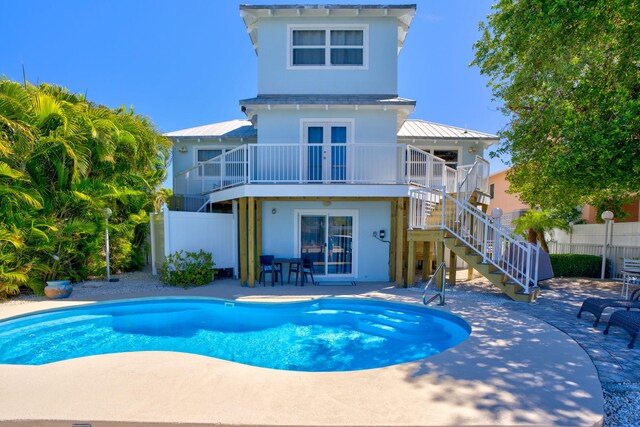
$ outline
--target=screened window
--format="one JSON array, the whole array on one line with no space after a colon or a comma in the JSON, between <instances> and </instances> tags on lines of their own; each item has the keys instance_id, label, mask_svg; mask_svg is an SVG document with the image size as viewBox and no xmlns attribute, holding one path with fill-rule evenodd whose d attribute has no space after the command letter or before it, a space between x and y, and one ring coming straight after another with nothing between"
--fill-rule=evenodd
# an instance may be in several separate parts
<instances>
[{"instance_id":1,"label":"screened window","mask_svg":"<svg viewBox=\"0 0 640 427\"><path fill-rule=\"evenodd\" d=\"M365 29L312 29L292 29L291 34L291 66L326 66L330 67L351 66L361 67L365 65Z\"/></svg>"}]
</instances>

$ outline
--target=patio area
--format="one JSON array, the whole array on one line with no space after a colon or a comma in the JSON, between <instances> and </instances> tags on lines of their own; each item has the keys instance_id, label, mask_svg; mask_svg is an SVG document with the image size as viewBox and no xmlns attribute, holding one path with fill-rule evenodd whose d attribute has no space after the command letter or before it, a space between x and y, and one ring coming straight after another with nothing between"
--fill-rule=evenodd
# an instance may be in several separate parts
<instances>
[{"instance_id":1,"label":"patio area","mask_svg":"<svg viewBox=\"0 0 640 427\"><path fill-rule=\"evenodd\" d=\"M336 373L306 373L268 370L189 354L156 352L102 355L38 366L0 365L0 374L8 387L0 388L0 420L14 420L16 425L65 425L87 421L96 425L155 425L219 423L225 425L507 425L582 426L599 425L604 412L606 426L630 426L638 424L640 388L639 350L627 350L628 335L614 328L608 336L602 335L608 312L596 331L589 314L578 320L575 316L583 299L589 296L617 296L621 284L580 279L555 279L544 284L542 297L532 304L512 302L481 277L449 288L446 309L465 318L474 331L467 341L441 354L415 362L372 370ZM118 284L94 281L77 285L70 300L48 301L39 297L27 297L0 304L0 318L49 308L94 301L151 296L206 296L247 301L287 301L332 295L380 298L417 304L421 294L384 283L360 283L355 287L274 286L243 288L234 280L220 280L209 286L187 290L164 287L148 273L121 274Z\"/></svg>"}]
</instances>

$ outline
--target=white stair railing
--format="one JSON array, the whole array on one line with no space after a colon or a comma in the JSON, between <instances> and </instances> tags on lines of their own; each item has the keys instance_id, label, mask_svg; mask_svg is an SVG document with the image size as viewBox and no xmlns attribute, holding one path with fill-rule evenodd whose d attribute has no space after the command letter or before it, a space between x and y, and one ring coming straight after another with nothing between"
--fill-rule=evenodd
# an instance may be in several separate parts
<instances>
[{"instance_id":1,"label":"white stair railing","mask_svg":"<svg viewBox=\"0 0 640 427\"><path fill-rule=\"evenodd\" d=\"M484 193L489 193L489 165L488 161L478 156L477 155L473 165L467 165L459 166L457 170L458 176L457 195L457 199L462 202L468 201L472 194L476 191L480 191Z\"/></svg>"},{"instance_id":2,"label":"white stair railing","mask_svg":"<svg viewBox=\"0 0 640 427\"><path fill-rule=\"evenodd\" d=\"M410 197L410 229L422 229L433 226L434 219L439 228L446 231L484 258L481 262L491 264L514 283L522 288L522 293L529 294L532 286L537 286L538 278L538 263L540 247L532 244L520 237L513 235L512 231L496 223L492 219L475 207L468 203L464 203L446 193L444 188L436 188L411 190ZM435 200L439 200L440 210L440 218L427 218L430 207L426 206Z\"/></svg>"}]
</instances>

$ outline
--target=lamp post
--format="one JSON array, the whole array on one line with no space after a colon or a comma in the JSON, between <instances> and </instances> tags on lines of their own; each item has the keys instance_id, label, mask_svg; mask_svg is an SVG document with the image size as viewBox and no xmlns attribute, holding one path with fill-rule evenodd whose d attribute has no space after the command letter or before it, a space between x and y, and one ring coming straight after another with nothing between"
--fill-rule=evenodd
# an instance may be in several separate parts
<instances>
[{"instance_id":1,"label":"lamp post","mask_svg":"<svg viewBox=\"0 0 640 427\"><path fill-rule=\"evenodd\" d=\"M607 249L609 242L609 230L611 227L611 238L612 234L613 222L614 214L610 211L605 211L601 214L601 218L603 219L605 227L604 232L604 239L602 260L601 275L602 281L605 277L606 259L607 253Z\"/></svg>"},{"instance_id":2,"label":"lamp post","mask_svg":"<svg viewBox=\"0 0 640 427\"><path fill-rule=\"evenodd\" d=\"M106 273L107 281L109 282L111 281L110 274L110 258L109 237L108 224L109 218L112 214L112 210L109 208L104 209L105 217L105 234L106 256Z\"/></svg>"}]
</instances>

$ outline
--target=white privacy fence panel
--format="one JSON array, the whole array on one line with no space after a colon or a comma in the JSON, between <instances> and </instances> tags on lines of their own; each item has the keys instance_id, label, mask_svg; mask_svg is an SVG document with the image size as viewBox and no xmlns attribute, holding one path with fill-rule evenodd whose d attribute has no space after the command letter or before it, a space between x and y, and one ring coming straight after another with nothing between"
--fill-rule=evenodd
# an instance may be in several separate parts
<instances>
[{"instance_id":1,"label":"white privacy fence panel","mask_svg":"<svg viewBox=\"0 0 640 427\"><path fill-rule=\"evenodd\" d=\"M180 251L186 251L197 252L201 250L212 253L216 268L232 268L236 276L238 263L237 248L237 226L234 214L194 212L165 211L151 215L152 252L154 275L159 268L167 255Z\"/></svg>"},{"instance_id":2,"label":"white privacy fence panel","mask_svg":"<svg viewBox=\"0 0 640 427\"><path fill-rule=\"evenodd\" d=\"M549 252L556 254L564 254L569 253L602 256L605 242L605 224L579 224L573 226L571 232L565 232L557 229L550 233ZM612 229L612 234L609 238L609 244L607 248L607 257L612 267L612 277L617 278L621 277L623 258L640 258L640 222L614 223Z\"/></svg>"},{"instance_id":3,"label":"white privacy fence panel","mask_svg":"<svg viewBox=\"0 0 640 427\"><path fill-rule=\"evenodd\" d=\"M609 246L607 249L607 259L612 267L611 278L622 278L623 258L640 258L640 247L624 246ZM550 242L548 246L551 254L580 254L602 256L603 252L603 244L572 244L566 243Z\"/></svg>"}]
</instances>

